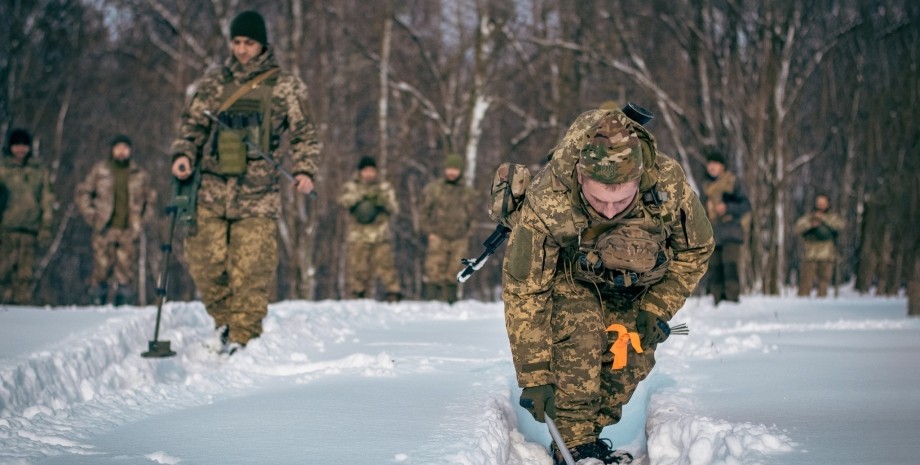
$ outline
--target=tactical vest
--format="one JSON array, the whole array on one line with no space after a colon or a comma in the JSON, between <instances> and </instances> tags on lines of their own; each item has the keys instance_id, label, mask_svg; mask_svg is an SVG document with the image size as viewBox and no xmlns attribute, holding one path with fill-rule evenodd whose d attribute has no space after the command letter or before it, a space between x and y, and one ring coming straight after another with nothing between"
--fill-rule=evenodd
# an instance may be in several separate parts
<instances>
[{"instance_id":1,"label":"tactical vest","mask_svg":"<svg viewBox=\"0 0 920 465\"><path fill-rule=\"evenodd\" d=\"M640 192L642 214L637 217L602 221L592 227L578 226L579 234L577 244L565 247L562 253L564 270L577 280L595 285L603 293L618 293L633 292L637 294L664 278L674 254L666 244L671 232L669 220L662 215L661 203L668 198L654 187L644 192ZM575 218L576 226L585 221Z\"/></svg>"},{"instance_id":2,"label":"tactical vest","mask_svg":"<svg viewBox=\"0 0 920 465\"><path fill-rule=\"evenodd\" d=\"M278 144L272 141L271 128L271 116L273 89L276 79L277 68L274 68L248 82L240 84L230 78L225 82L221 98L222 104L217 118L230 129L219 126L215 132L212 147L213 153L218 161L218 174L226 176L239 176L245 174L248 160L260 158L258 154L250 152L246 144L247 140L259 146L264 154L269 154ZM252 85L255 80L259 80L253 88ZM248 86L252 90L245 91Z\"/></svg>"}]
</instances>

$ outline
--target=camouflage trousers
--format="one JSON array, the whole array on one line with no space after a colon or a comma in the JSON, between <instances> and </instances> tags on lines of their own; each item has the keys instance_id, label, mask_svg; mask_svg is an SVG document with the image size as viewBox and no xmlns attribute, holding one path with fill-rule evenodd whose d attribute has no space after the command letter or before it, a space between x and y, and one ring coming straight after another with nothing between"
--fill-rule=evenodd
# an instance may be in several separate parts
<instances>
[{"instance_id":1,"label":"camouflage trousers","mask_svg":"<svg viewBox=\"0 0 920 465\"><path fill-rule=\"evenodd\" d=\"M111 228L94 234L92 238L93 261L92 282L97 285L113 280L120 287L129 287L135 282L136 272L136 266L138 259L138 236L132 229L119 229Z\"/></svg>"},{"instance_id":2,"label":"camouflage trousers","mask_svg":"<svg viewBox=\"0 0 920 465\"><path fill-rule=\"evenodd\" d=\"M430 236L424 266L424 282L443 285L456 283L456 276L461 268L460 261L468 252L468 239L464 238L452 240L442 238L438 236Z\"/></svg>"},{"instance_id":3,"label":"camouflage trousers","mask_svg":"<svg viewBox=\"0 0 920 465\"><path fill-rule=\"evenodd\" d=\"M647 348L638 354L631 345L627 350L626 367L614 369L612 347L618 336L618 332L607 332L607 328L614 324L623 325L628 332L636 332L637 307L628 299L600 298L593 289L575 282L560 280L553 289L551 326L553 335L551 370L556 375L555 408L556 414L555 421L566 444L571 447L596 441L604 427L617 423L622 418L622 408L629 400L640 382L648 376L655 363L654 348Z\"/></svg>"},{"instance_id":4,"label":"camouflage trousers","mask_svg":"<svg viewBox=\"0 0 920 465\"><path fill-rule=\"evenodd\" d=\"M249 218L230 220L199 206L197 210L197 229L184 241L184 251L189 270L209 314L214 320L216 328L226 325L229 329L229 341L245 344L262 333L262 320L267 315L270 290L275 281L275 275L278 262L277 239L277 221L270 218Z\"/></svg>"},{"instance_id":5,"label":"camouflage trousers","mask_svg":"<svg viewBox=\"0 0 920 465\"><path fill-rule=\"evenodd\" d=\"M740 285L739 264L741 260L742 245L737 243L726 243L721 245L717 245L710 259L708 271L706 276L707 288L714 298L716 305L723 300L738 302L740 298Z\"/></svg>"},{"instance_id":6,"label":"camouflage trousers","mask_svg":"<svg viewBox=\"0 0 920 465\"><path fill-rule=\"evenodd\" d=\"M33 270L37 240L36 235L28 232L8 231L1 231L0 236L0 299L4 303L20 305L26 305L31 303L31 290Z\"/></svg>"},{"instance_id":7,"label":"camouflage trousers","mask_svg":"<svg viewBox=\"0 0 920 465\"><path fill-rule=\"evenodd\" d=\"M799 271L799 283L798 296L809 296L812 288L815 282L816 277L818 281L818 288L817 297L825 297L828 293L828 288L833 275L834 266L834 262L829 260L823 261L810 260L802 262Z\"/></svg>"},{"instance_id":8,"label":"camouflage trousers","mask_svg":"<svg viewBox=\"0 0 920 465\"><path fill-rule=\"evenodd\" d=\"M400 293L400 286L395 266L392 246L389 241L373 242L360 242L354 241L347 244L347 264L346 277L347 291L350 297L357 298L371 297L375 287L375 280L379 277L385 293Z\"/></svg>"}]
</instances>

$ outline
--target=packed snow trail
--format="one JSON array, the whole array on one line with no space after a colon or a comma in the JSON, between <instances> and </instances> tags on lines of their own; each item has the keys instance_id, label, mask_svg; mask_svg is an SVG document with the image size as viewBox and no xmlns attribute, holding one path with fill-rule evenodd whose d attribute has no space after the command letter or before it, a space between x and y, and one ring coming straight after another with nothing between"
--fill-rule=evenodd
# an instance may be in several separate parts
<instances>
[{"instance_id":1,"label":"packed snow trail","mask_svg":"<svg viewBox=\"0 0 920 465\"><path fill-rule=\"evenodd\" d=\"M549 465L547 430L516 405L517 395L500 305L465 301L453 306L429 303L384 304L367 301L342 302L288 302L271 305L263 336L231 358L217 356L205 346L215 341L210 320L199 303L167 305L161 338L170 340L179 356L161 361L140 358L153 327L154 309L72 308L55 309L7 308L0 310L0 464L183 464L288 463ZM743 305L714 308L693 298L675 321L690 323L691 336L673 337L659 348L659 365L625 409L623 422L604 433L648 464L764 463L859 463L846 457L868 457L880 463L908 463L920 453L917 443L904 439L918 433L920 375L909 369L920 349L920 321L903 317L904 300L829 300L746 298ZM866 431L860 423L880 411L893 423ZM857 439L864 433L887 448Z\"/></svg>"}]
</instances>

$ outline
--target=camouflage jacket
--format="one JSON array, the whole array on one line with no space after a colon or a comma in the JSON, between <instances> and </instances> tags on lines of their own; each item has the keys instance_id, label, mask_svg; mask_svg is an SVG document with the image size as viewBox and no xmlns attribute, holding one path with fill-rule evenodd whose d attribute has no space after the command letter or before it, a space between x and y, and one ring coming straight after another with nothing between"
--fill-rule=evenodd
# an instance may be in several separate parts
<instances>
[{"instance_id":1,"label":"camouflage jacket","mask_svg":"<svg viewBox=\"0 0 920 465\"><path fill-rule=\"evenodd\" d=\"M740 180L731 171L725 171L722 175L715 179L710 178L704 183L702 200L705 204L708 217L712 225L715 241L717 245L725 243L744 243L746 238L744 222L749 220L749 214L751 210L751 204ZM726 204L726 213L720 216L716 210L716 205L720 202Z\"/></svg>"},{"instance_id":2,"label":"camouflage jacket","mask_svg":"<svg viewBox=\"0 0 920 465\"><path fill-rule=\"evenodd\" d=\"M25 164L20 164L14 160L12 156L4 155L0 165L0 229L37 234L43 230L50 233L52 222L54 201L47 169L32 159L31 154L26 159Z\"/></svg>"},{"instance_id":3,"label":"camouflage jacket","mask_svg":"<svg viewBox=\"0 0 920 465\"><path fill-rule=\"evenodd\" d=\"M533 180L528 188L519 220L512 228L503 267L503 294L506 321L518 382L523 387L555 383L555 377L550 369L551 349L554 338L550 324L552 316L554 288L568 279L564 270L572 265L566 261L572 250L577 250L583 232L592 227L591 207L584 201L578 184L575 170L580 146L586 138L585 132L605 115L606 111L594 110L581 115L571 127L549 163ZM653 187L666 197L660 207L660 218L670 232L667 242L672 258L663 278L648 287L637 305L667 321L678 311L704 274L713 248L712 229L697 195L691 189L679 164L670 158L656 153L654 139L642 143L646 167L640 182L640 192L646 192ZM638 195L632 207L619 218L624 220L649 215Z\"/></svg>"},{"instance_id":4,"label":"camouflage jacket","mask_svg":"<svg viewBox=\"0 0 920 465\"><path fill-rule=\"evenodd\" d=\"M479 206L479 200L475 190L463 184L462 181L449 182L444 178L430 182L424 189L422 195L421 226L423 232L427 234L433 234L448 240L462 239L469 235L475 219L475 213Z\"/></svg>"},{"instance_id":5,"label":"camouflage jacket","mask_svg":"<svg viewBox=\"0 0 920 465\"><path fill-rule=\"evenodd\" d=\"M186 156L201 169L202 177L198 198L199 204L227 218L264 217L277 218L280 214L280 197L279 174L271 163L250 152L247 162L245 175L221 177L218 173L218 157L212 146L213 132L219 126L205 115L205 110L215 114L224 100L224 87L233 82L242 84L252 80L269 69L278 67L271 47L244 67L232 55L223 67L209 72L195 84L195 92L182 115L177 137L171 147L172 157ZM272 89L270 128L271 156L278 156L274 151L279 144L281 133L288 132L290 141L292 170L293 175L305 174L315 178L318 168L319 156L321 148L308 102L307 88L301 79L289 73L282 72L261 85L270 85L274 81Z\"/></svg>"},{"instance_id":6,"label":"camouflage jacket","mask_svg":"<svg viewBox=\"0 0 920 465\"><path fill-rule=\"evenodd\" d=\"M391 237L389 223L391 215L396 215L399 209L394 190L388 182L382 181L366 183L356 179L346 183L343 188L338 200L339 205L349 210L350 214L347 217L347 242L376 243L389 241ZM371 223L365 224L359 223L351 211L359 203L365 200L370 200L378 206L381 211Z\"/></svg>"},{"instance_id":7,"label":"camouflage jacket","mask_svg":"<svg viewBox=\"0 0 920 465\"><path fill-rule=\"evenodd\" d=\"M112 166L111 160L103 160L95 164L85 179L77 185L74 201L86 222L97 232L104 230L110 223L115 207L115 177ZM128 224L130 229L139 234L145 222L149 224L155 217L157 194L151 185L149 174L138 166L136 162L132 159L129 164L128 187Z\"/></svg>"},{"instance_id":8,"label":"camouflage jacket","mask_svg":"<svg viewBox=\"0 0 920 465\"><path fill-rule=\"evenodd\" d=\"M808 261L833 261L837 259L836 238L844 226L844 221L837 213L827 212L821 214L816 211L803 216L797 220L794 226L796 233L803 237L804 253L803 260Z\"/></svg>"}]
</instances>

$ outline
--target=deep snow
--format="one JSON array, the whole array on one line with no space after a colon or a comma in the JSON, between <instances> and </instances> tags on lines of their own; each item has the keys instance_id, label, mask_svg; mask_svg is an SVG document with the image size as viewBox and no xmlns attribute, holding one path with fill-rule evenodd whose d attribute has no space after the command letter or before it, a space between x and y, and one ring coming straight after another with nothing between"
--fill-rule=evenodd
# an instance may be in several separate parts
<instances>
[{"instance_id":1,"label":"deep snow","mask_svg":"<svg viewBox=\"0 0 920 465\"><path fill-rule=\"evenodd\" d=\"M230 359L213 354L211 323L200 303L171 303L166 307L162 338L171 340L178 357L151 361L139 356L152 334L153 308L1 308L0 325L0 464L286 464L290 463L547 465L548 433L519 407L500 304L465 301L455 305L411 302L393 305L353 300L349 302L287 302L271 305L264 336ZM627 407L623 421L604 434L652 464L738 464L916 463L920 452L920 369L920 320L905 318L905 300L850 297L830 300L748 297L741 304L712 307L708 300L691 299L674 321L689 323L691 336L673 337L658 348L658 366Z\"/></svg>"}]
</instances>

